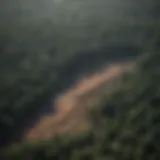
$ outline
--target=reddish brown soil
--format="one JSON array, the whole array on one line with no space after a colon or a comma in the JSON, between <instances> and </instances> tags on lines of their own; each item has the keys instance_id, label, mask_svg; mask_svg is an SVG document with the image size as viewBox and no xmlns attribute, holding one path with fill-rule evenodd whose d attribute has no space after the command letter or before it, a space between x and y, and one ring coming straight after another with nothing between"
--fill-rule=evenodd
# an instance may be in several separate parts
<instances>
[{"instance_id":1,"label":"reddish brown soil","mask_svg":"<svg viewBox=\"0 0 160 160\"><path fill-rule=\"evenodd\" d=\"M41 116L39 121L31 128L27 131L25 137L24 135L24 140L29 140L29 141L42 139L46 139L54 137L57 134L70 132L68 133L82 131L88 128L90 124L89 121L87 108L88 104L89 104L93 103L96 98L97 98L104 88L105 86L107 90L108 81L112 81L112 80L123 72L129 69L130 69L131 64L129 63L117 63L119 64L114 64L106 67L102 71L89 76L87 76L81 79L72 87L67 91L57 98L53 106L56 107L56 113Z\"/></svg>"}]
</instances>

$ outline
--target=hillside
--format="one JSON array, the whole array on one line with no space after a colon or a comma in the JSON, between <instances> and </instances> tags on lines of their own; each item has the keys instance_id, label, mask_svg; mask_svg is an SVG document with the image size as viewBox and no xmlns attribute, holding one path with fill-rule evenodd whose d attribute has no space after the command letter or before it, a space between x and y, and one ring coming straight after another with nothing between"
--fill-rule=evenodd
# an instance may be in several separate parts
<instances>
[{"instance_id":1,"label":"hillside","mask_svg":"<svg viewBox=\"0 0 160 160\"><path fill-rule=\"evenodd\" d=\"M159 135L160 113L159 109L160 101L160 89L159 85L160 75L160 65L159 60L160 56L159 52L143 56L137 62L132 72L128 76L127 81L124 77L120 84L121 87L117 88L108 98L104 96L102 100L98 105L99 111L95 113L95 114L104 112L102 110L109 107L109 104L119 106L122 111L120 114L111 118L101 114L105 123L100 123L101 125L94 124L92 130L83 134L75 134L65 135L44 141L24 143L17 145L12 145L4 152L3 150L3 159L7 160L11 160L15 159L20 160L22 159L27 160L35 159L36 160L42 159L43 160L51 160L53 159L60 160L64 159L71 160L77 159L82 160L90 160L94 159L97 160L102 159L111 160L109 159L118 160L158 160L160 156L159 147ZM108 72L109 74L112 69L110 68ZM117 74L116 69L113 69ZM95 118L94 122L98 121Z\"/></svg>"},{"instance_id":2,"label":"hillside","mask_svg":"<svg viewBox=\"0 0 160 160\"><path fill-rule=\"evenodd\" d=\"M55 111L50 111L50 113L42 114L37 122L30 128L24 133L24 140L28 140L29 141L46 139L54 137L56 134L61 133L71 132L71 133L75 132L82 131L90 126L90 122L87 107L92 103L93 105L95 100L96 101L101 93L103 92L104 88L108 87L111 85L111 81L122 73L126 71L131 69L132 63L130 62L121 62L113 64L112 64L108 66L108 65L103 69L100 71L87 76L87 75L78 80L75 84L66 91L58 96L53 102L53 107Z\"/></svg>"},{"instance_id":3,"label":"hillside","mask_svg":"<svg viewBox=\"0 0 160 160\"><path fill-rule=\"evenodd\" d=\"M160 160L160 125L160 0L113 0L111 1L103 0L8 0L1 0L0 5L0 120L0 160Z\"/></svg>"}]
</instances>

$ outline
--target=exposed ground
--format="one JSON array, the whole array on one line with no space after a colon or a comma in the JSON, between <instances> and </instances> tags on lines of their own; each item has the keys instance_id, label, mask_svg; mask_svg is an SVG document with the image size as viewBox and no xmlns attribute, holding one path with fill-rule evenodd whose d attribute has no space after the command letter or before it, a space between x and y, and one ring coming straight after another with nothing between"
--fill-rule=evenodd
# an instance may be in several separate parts
<instances>
[{"instance_id":1,"label":"exposed ground","mask_svg":"<svg viewBox=\"0 0 160 160\"><path fill-rule=\"evenodd\" d=\"M132 67L132 63L122 62L124 63L118 63L108 66L99 72L93 74L85 77L81 79L73 86L64 93L59 96L55 99L53 103L53 107L55 107L56 111L52 113L44 115L42 115L37 123L31 128L27 131L24 137L24 140L32 141L33 140L47 139L55 136L56 134L69 132L77 132L82 131L86 129L90 126L88 112L88 105L95 102L94 101L99 95L106 86L107 90L107 86L111 83L108 83L111 81L122 73L127 70L130 70Z\"/></svg>"}]
</instances>

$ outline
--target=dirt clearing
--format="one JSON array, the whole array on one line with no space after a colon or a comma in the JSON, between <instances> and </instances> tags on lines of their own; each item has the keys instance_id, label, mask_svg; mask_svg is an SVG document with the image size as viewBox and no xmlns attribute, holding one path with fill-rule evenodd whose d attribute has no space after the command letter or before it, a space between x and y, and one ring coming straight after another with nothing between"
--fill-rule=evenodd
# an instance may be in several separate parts
<instances>
[{"instance_id":1,"label":"dirt clearing","mask_svg":"<svg viewBox=\"0 0 160 160\"><path fill-rule=\"evenodd\" d=\"M76 84L69 89L64 93L57 97L53 105L56 109L55 113L41 116L39 121L31 128L27 131L24 137L24 140L30 141L34 140L47 139L54 137L56 134L69 132L67 133L82 131L89 127L90 123L89 124L88 113L87 108L88 104L93 103L94 99L98 97L105 86L107 90L107 83L118 76L125 71L131 69L131 63L124 62L122 63L113 64L109 66L108 66L99 72L92 74L94 75L87 76L83 78L78 80Z\"/></svg>"}]
</instances>

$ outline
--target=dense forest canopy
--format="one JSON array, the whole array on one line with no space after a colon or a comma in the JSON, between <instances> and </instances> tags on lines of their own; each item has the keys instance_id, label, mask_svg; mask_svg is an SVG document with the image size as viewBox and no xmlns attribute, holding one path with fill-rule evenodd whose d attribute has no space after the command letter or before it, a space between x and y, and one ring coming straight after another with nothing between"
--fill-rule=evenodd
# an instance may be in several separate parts
<instances>
[{"instance_id":1,"label":"dense forest canopy","mask_svg":"<svg viewBox=\"0 0 160 160\"><path fill-rule=\"evenodd\" d=\"M113 1L105 0L45 0L2 0L0 3L0 103L0 145L6 144L12 139L19 138L17 131L26 122L28 118L42 106L48 102L62 87L59 86L67 84L70 79L77 71L74 67L79 67L86 71L92 65L99 56L102 63L115 60L115 57L120 57L133 54L135 56L148 52L149 57L145 58L143 57L137 62L137 66L134 73L129 74L127 83L122 81L121 87L109 97L105 97L102 104L99 104L97 113L101 115L101 111L109 104L122 107L121 112L122 116L111 119L104 117L105 124L98 128L93 128L92 132L78 137L62 137L42 143L21 145L16 152L9 148L7 151L8 158L4 155L6 160L11 160L15 158L27 160L48 159L118 159L131 159L135 160L142 159L155 160L159 159L159 139L157 126L159 125L159 73L159 36L160 16L159 1L154 0L111 0ZM85 58L85 69L82 62ZM107 125L112 126L109 132ZM99 134L105 133L102 137Z\"/></svg>"}]
</instances>

